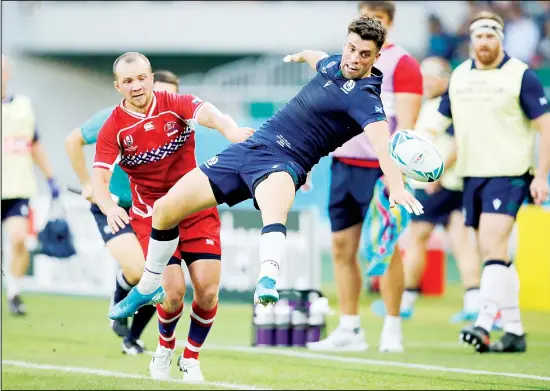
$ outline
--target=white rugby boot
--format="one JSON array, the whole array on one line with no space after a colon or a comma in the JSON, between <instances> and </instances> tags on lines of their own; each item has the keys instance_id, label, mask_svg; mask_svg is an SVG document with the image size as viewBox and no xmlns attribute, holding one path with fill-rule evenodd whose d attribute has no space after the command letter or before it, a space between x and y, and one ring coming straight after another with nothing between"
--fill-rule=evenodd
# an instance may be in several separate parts
<instances>
[{"instance_id":1,"label":"white rugby boot","mask_svg":"<svg viewBox=\"0 0 550 391\"><path fill-rule=\"evenodd\" d=\"M199 360L192 358L185 358L181 354L178 359L178 365L183 374L183 379L185 382L196 383L200 383L204 382L204 378L201 371L200 364Z\"/></svg>"},{"instance_id":2,"label":"white rugby boot","mask_svg":"<svg viewBox=\"0 0 550 391\"><path fill-rule=\"evenodd\" d=\"M170 367L172 360L173 350L164 347L158 344L157 348L152 357L149 368L151 377L157 380L166 380L170 378Z\"/></svg>"},{"instance_id":3,"label":"white rugby boot","mask_svg":"<svg viewBox=\"0 0 550 391\"><path fill-rule=\"evenodd\" d=\"M306 345L308 349L316 351L328 351L351 352L365 351L369 348L367 343L364 330L361 328L354 329L338 327L326 338L317 342L308 342Z\"/></svg>"}]
</instances>

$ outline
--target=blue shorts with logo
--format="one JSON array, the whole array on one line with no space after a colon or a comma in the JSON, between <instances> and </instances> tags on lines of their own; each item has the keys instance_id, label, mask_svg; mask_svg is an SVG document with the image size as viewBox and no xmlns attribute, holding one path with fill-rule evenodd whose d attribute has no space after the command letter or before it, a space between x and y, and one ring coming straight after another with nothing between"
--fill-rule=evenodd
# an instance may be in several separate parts
<instances>
[{"instance_id":1,"label":"blue shorts with logo","mask_svg":"<svg viewBox=\"0 0 550 391\"><path fill-rule=\"evenodd\" d=\"M232 144L216 156L199 167L208 177L218 204L226 203L230 207L248 199L253 198L256 186L274 172L286 172L291 175L297 191L306 181L307 173L305 169L289 155L276 146L256 140L253 136L243 142ZM258 206L254 200L254 205L258 210Z\"/></svg>"},{"instance_id":2,"label":"blue shorts with logo","mask_svg":"<svg viewBox=\"0 0 550 391\"><path fill-rule=\"evenodd\" d=\"M113 233L107 221L107 217L103 213L97 204L92 203L90 210L95 220L100 233L105 244L106 244L111 240L115 238L124 234L129 233L135 234L130 224L127 225L122 229L115 233ZM128 214L130 209L125 209Z\"/></svg>"},{"instance_id":3,"label":"blue shorts with logo","mask_svg":"<svg viewBox=\"0 0 550 391\"><path fill-rule=\"evenodd\" d=\"M12 199L2 199L1 204L1 222L11 217L28 217L29 213L29 199L23 198L16 198Z\"/></svg>"},{"instance_id":4,"label":"blue shorts with logo","mask_svg":"<svg viewBox=\"0 0 550 391\"><path fill-rule=\"evenodd\" d=\"M328 210L332 233L348 228L357 224L362 224L367 213L373 194L374 187L377 179L381 177L383 173L380 168L372 168L353 166L340 161L334 157L331 167L331 175Z\"/></svg>"},{"instance_id":5,"label":"blue shorts with logo","mask_svg":"<svg viewBox=\"0 0 550 391\"><path fill-rule=\"evenodd\" d=\"M509 177L493 177L489 178L479 177L470 177L464 178L463 203L463 210L466 225L477 229L479 226L480 215L483 213L492 213L509 215L515 218L521 206L527 198L528 202L532 202L529 189L533 176L527 173L521 176Z\"/></svg>"},{"instance_id":6,"label":"blue shorts with logo","mask_svg":"<svg viewBox=\"0 0 550 391\"><path fill-rule=\"evenodd\" d=\"M418 221L427 222L436 225L440 224L445 226L449 223L450 215L455 211L459 211L462 209L463 199L463 195L462 191L454 191L443 188L432 194L427 194L424 190L420 189L415 190L415 197L423 206L424 213L420 215L411 214L412 221Z\"/></svg>"}]
</instances>

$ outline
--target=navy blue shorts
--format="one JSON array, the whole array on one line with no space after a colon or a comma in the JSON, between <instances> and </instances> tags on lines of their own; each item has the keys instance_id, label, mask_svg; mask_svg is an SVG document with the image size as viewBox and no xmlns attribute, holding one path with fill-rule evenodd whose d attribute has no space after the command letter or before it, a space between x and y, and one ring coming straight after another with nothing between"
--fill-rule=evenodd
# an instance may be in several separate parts
<instances>
[{"instance_id":1,"label":"navy blue shorts","mask_svg":"<svg viewBox=\"0 0 550 391\"><path fill-rule=\"evenodd\" d=\"M529 174L525 174L521 176L511 177L494 177L490 178L476 177L472 177L464 178L463 205L463 212L465 215L465 225L473 227L477 229L479 226L480 215L483 213L493 213L509 215L515 218L521 206L527 198L532 203L529 188L533 176Z\"/></svg>"},{"instance_id":2,"label":"navy blue shorts","mask_svg":"<svg viewBox=\"0 0 550 391\"><path fill-rule=\"evenodd\" d=\"M348 228L357 224L363 223L373 195L374 186L377 180L384 174L380 168L369 168L353 166L342 162L337 159L333 159L331 167L331 178L328 209L332 232L336 232Z\"/></svg>"},{"instance_id":3,"label":"navy blue shorts","mask_svg":"<svg viewBox=\"0 0 550 391\"><path fill-rule=\"evenodd\" d=\"M423 206L424 213L420 215L411 214L412 221L421 221L431 223L435 225L440 224L447 227L452 212L462 210L463 194L461 191L454 191L442 188L434 194L427 194L424 190L420 189L415 190L415 196L417 199Z\"/></svg>"},{"instance_id":4,"label":"navy blue shorts","mask_svg":"<svg viewBox=\"0 0 550 391\"><path fill-rule=\"evenodd\" d=\"M1 221L11 217L28 217L29 213L29 199L21 198L16 198L14 199L2 199L1 204Z\"/></svg>"},{"instance_id":5,"label":"navy blue shorts","mask_svg":"<svg viewBox=\"0 0 550 391\"><path fill-rule=\"evenodd\" d=\"M289 173L293 179L297 191L305 182L308 172L288 155L280 151L274 146L267 145L253 138L249 138L244 142L232 144L216 156L199 167L208 177L218 204L226 203L230 207L248 199L253 198L255 189L258 184L272 173L284 171ZM259 209L255 201L254 206Z\"/></svg>"},{"instance_id":6,"label":"navy blue shorts","mask_svg":"<svg viewBox=\"0 0 550 391\"><path fill-rule=\"evenodd\" d=\"M111 240L123 234L130 233L135 234L130 224L127 225L122 229L115 233L113 233L107 221L107 217L103 213L97 204L92 203L90 210L93 215L100 233L102 237L105 244L106 244ZM125 210L129 213L128 209Z\"/></svg>"}]
</instances>

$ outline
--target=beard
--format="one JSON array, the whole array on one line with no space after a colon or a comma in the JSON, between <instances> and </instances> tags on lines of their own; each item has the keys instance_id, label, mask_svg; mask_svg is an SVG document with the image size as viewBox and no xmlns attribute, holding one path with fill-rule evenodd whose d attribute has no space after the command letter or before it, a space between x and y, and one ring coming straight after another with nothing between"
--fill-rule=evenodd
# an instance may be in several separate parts
<instances>
[{"instance_id":1,"label":"beard","mask_svg":"<svg viewBox=\"0 0 550 391\"><path fill-rule=\"evenodd\" d=\"M489 65L495 62L495 61L498 57L500 52L499 48L494 49L492 50L488 48L481 48L474 51L477 59L481 64L485 65Z\"/></svg>"}]
</instances>

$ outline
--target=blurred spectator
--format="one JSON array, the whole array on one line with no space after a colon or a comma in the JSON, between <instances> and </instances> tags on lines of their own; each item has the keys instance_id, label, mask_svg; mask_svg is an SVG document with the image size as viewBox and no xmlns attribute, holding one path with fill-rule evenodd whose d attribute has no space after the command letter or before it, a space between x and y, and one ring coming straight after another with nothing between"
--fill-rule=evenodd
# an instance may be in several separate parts
<instances>
[{"instance_id":1,"label":"blurred spectator","mask_svg":"<svg viewBox=\"0 0 550 391\"><path fill-rule=\"evenodd\" d=\"M539 60L544 63L540 65L550 66L550 18L547 18L544 25L544 34L543 38L539 44L538 49L538 53L540 57Z\"/></svg>"},{"instance_id":2,"label":"blurred spectator","mask_svg":"<svg viewBox=\"0 0 550 391\"><path fill-rule=\"evenodd\" d=\"M457 41L455 37L445 31L441 21L437 16L432 14L428 17L429 29L429 51L428 56L442 57L448 61L452 58Z\"/></svg>"},{"instance_id":3,"label":"blurred spectator","mask_svg":"<svg viewBox=\"0 0 550 391\"><path fill-rule=\"evenodd\" d=\"M540 30L534 20L529 18L524 14L519 1L510 2L505 12L505 32L504 47L506 51L510 56L515 57L531 65L535 57L540 37Z\"/></svg>"},{"instance_id":4,"label":"blurred spectator","mask_svg":"<svg viewBox=\"0 0 550 391\"><path fill-rule=\"evenodd\" d=\"M461 62L466 58L470 57L469 53L470 47L470 37L469 30L470 22L476 14L480 12L489 8L488 2L474 1L470 0L466 2L467 12L466 16L458 28L457 33L456 39L455 56L454 60Z\"/></svg>"}]
</instances>

